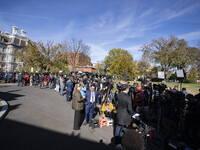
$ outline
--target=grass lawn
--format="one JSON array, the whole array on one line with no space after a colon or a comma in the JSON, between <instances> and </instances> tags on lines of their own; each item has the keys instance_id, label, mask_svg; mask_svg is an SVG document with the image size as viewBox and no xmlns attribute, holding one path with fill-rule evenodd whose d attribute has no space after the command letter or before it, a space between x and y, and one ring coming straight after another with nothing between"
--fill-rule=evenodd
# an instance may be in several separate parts
<instances>
[{"instance_id":1,"label":"grass lawn","mask_svg":"<svg viewBox=\"0 0 200 150\"><path fill-rule=\"evenodd\" d=\"M193 84L183 83L182 85L182 89L183 87L186 88L187 91L191 94L195 95L199 93L200 85L200 84ZM172 87L173 88L176 84L179 88L180 90L180 83L163 83L166 84L168 86ZM159 84L162 82L158 83L160 82L152 82L152 84ZM130 81L131 84L135 83L133 82L135 81ZM135 82L140 84L142 82Z\"/></svg>"}]
</instances>

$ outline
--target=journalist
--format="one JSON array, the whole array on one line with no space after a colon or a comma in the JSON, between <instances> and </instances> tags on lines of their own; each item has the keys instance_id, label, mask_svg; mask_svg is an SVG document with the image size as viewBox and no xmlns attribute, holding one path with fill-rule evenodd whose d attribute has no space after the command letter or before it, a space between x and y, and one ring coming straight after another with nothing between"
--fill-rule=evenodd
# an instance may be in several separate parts
<instances>
[{"instance_id":1,"label":"journalist","mask_svg":"<svg viewBox=\"0 0 200 150\"><path fill-rule=\"evenodd\" d=\"M127 129L131 122L132 110L132 105L131 98L128 94L129 90L129 86L127 85L122 85L122 91L124 92L119 93L116 98L117 102L118 102L117 111L116 123L115 130L116 143L120 142L122 136L124 132L126 132Z\"/></svg>"}]
</instances>

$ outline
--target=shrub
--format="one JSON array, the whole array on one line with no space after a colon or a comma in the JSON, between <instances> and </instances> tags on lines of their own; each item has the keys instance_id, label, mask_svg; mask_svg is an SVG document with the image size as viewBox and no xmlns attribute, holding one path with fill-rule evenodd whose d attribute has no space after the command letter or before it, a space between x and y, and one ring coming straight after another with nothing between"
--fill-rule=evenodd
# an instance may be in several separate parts
<instances>
[{"instance_id":1,"label":"shrub","mask_svg":"<svg viewBox=\"0 0 200 150\"><path fill-rule=\"evenodd\" d=\"M184 79L183 82L184 83L196 83L196 80L191 78L186 78L188 79Z\"/></svg>"}]
</instances>

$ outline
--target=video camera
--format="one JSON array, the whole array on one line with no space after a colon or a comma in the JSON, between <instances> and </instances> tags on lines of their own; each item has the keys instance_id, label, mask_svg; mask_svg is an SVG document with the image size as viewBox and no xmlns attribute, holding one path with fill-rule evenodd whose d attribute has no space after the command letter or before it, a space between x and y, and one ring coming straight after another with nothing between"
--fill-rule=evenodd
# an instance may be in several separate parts
<instances>
[{"instance_id":1,"label":"video camera","mask_svg":"<svg viewBox=\"0 0 200 150\"><path fill-rule=\"evenodd\" d=\"M137 91L137 90L136 86L131 85L129 88L129 91L136 93Z\"/></svg>"},{"instance_id":2,"label":"video camera","mask_svg":"<svg viewBox=\"0 0 200 150\"><path fill-rule=\"evenodd\" d=\"M168 87L164 84L153 84L153 89L158 91L159 93L163 93L163 91Z\"/></svg>"}]
</instances>

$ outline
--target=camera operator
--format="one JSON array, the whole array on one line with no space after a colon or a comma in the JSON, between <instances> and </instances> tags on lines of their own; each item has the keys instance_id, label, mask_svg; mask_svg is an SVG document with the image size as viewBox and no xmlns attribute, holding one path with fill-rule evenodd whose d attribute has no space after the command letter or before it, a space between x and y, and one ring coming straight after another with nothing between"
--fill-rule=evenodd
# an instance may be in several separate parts
<instances>
[{"instance_id":1,"label":"camera operator","mask_svg":"<svg viewBox=\"0 0 200 150\"><path fill-rule=\"evenodd\" d=\"M186 97L188 100L188 107L187 109L188 111L185 117L185 137L188 143L194 145L194 149L200 148L200 142L199 144L200 138L200 101L196 99L195 98L192 94L188 94Z\"/></svg>"},{"instance_id":2,"label":"camera operator","mask_svg":"<svg viewBox=\"0 0 200 150\"><path fill-rule=\"evenodd\" d=\"M117 85L118 92L119 94L122 90L121 87L122 89L122 85L119 81L116 85Z\"/></svg>"},{"instance_id":3,"label":"camera operator","mask_svg":"<svg viewBox=\"0 0 200 150\"><path fill-rule=\"evenodd\" d=\"M133 83L133 85L130 85L129 90L129 94L131 97L133 101L137 90L137 88L136 87L140 85L137 83Z\"/></svg>"},{"instance_id":4,"label":"camera operator","mask_svg":"<svg viewBox=\"0 0 200 150\"><path fill-rule=\"evenodd\" d=\"M113 84L112 88L110 92L110 102L113 103L114 102L115 104L115 95L117 91L117 87L115 82L113 82Z\"/></svg>"},{"instance_id":5,"label":"camera operator","mask_svg":"<svg viewBox=\"0 0 200 150\"><path fill-rule=\"evenodd\" d=\"M132 104L133 109L136 110L134 109L135 107L135 102L134 104L135 97L137 90L135 85L133 85L129 87L129 91L128 94L131 98Z\"/></svg>"},{"instance_id":6,"label":"camera operator","mask_svg":"<svg viewBox=\"0 0 200 150\"><path fill-rule=\"evenodd\" d=\"M159 89L158 85L156 84L154 84L153 87L153 92L154 100L158 98L160 96Z\"/></svg>"},{"instance_id":7,"label":"camera operator","mask_svg":"<svg viewBox=\"0 0 200 150\"><path fill-rule=\"evenodd\" d=\"M123 134L124 131L125 133L127 129L131 122L132 112L132 106L131 97L128 95L129 89L128 85L122 85L122 91L124 92L119 93L116 98L117 102L118 102L117 111L116 123L115 130L116 143L121 142L121 138Z\"/></svg>"},{"instance_id":8,"label":"camera operator","mask_svg":"<svg viewBox=\"0 0 200 150\"><path fill-rule=\"evenodd\" d=\"M165 91L166 87L166 85L162 84L153 84L153 100L151 104L148 108L147 119L151 125L155 127L159 133L160 129L160 125L162 118L162 110L164 105L162 105L163 101L163 92Z\"/></svg>"},{"instance_id":9,"label":"camera operator","mask_svg":"<svg viewBox=\"0 0 200 150\"><path fill-rule=\"evenodd\" d=\"M149 76L147 76L145 82L143 84L144 93L145 97L145 106L148 105L152 104L151 103L152 97L152 84L151 80Z\"/></svg>"}]
</instances>

